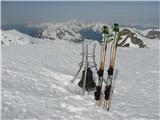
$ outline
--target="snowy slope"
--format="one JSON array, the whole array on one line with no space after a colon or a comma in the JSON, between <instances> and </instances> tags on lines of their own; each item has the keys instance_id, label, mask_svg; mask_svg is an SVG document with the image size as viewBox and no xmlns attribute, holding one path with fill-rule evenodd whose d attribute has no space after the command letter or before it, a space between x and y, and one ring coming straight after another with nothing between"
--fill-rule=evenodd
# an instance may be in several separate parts
<instances>
[{"instance_id":1,"label":"snowy slope","mask_svg":"<svg viewBox=\"0 0 160 120\"><path fill-rule=\"evenodd\" d=\"M21 45L32 44L47 43L45 42L50 40L44 39L40 39L34 38L30 36L19 32L15 30L9 30L5 31L1 30L2 37L1 42L2 45L9 46Z\"/></svg>"},{"instance_id":2,"label":"snowy slope","mask_svg":"<svg viewBox=\"0 0 160 120\"><path fill-rule=\"evenodd\" d=\"M118 48L115 73L117 76L113 81L114 92L112 99L111 107L109 112L103 111L103 109L95 107L93 92L88 93L84 96L81 96L81 89L77 85L78 80L73 84L69 83L78 68L78 64L80 60L81 45L72 42L55 40L52 44L32 44L23 46L5 47L2 46L2 113L2 120L51 120L126 120L159 120L158 95L159 80L158 76L159 72L158 59L159 46L160 44L157 40L152 43L152 49ZM99 58L100 46L98 43L96 51L97 58L96 60L99 64ZM106 69L108 65L108 57L107 62ZM108 52L107 56L109 56Z\"/></svg>"}]
</instances>

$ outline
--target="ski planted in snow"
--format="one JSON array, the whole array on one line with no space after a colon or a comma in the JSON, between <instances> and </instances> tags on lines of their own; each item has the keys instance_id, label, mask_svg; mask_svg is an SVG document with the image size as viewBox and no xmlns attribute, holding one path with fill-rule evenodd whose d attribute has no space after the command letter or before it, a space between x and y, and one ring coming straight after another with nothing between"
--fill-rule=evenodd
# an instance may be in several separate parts
<instances>
[{"instance_id":1,"label":"ski planted in snow","mask_svg":"<svg viewBox=\"0 0 160 120\"><path fill-rule=\"evenodd\" d=\"M120 38L119 25L116 23L115 22L113 29L114 34L115 32L114 37L114 38L111 45L110 58L109 68L107 72L108 72L107 80L107 84L106 84L104 93L105 97L104 104L104 110L110 111L109 110L111 100L111 96L113 92L112 87L112 81L114 69L116 55L117 45Z\"/></svg>"},{"instance_id":2,"label":"ski planted in snow","mask_svg":"<svg viewBox=\"0 0 160 120\"><path fill-rule=\"evenodd\" d=\"M100 90L102 90L102 86L104 77L103 76L105 64L106 52L107 48L107 44L109 40L109 33L108 28L107 26L103 26L102 33L102 42L101 47L100 60L100 64L99 69L97 73L98 73L98 82L96 88L96 90L94 94L96 102L96 106L100 106L101 100L102 91Z\"/></svg>"}]
</instances>

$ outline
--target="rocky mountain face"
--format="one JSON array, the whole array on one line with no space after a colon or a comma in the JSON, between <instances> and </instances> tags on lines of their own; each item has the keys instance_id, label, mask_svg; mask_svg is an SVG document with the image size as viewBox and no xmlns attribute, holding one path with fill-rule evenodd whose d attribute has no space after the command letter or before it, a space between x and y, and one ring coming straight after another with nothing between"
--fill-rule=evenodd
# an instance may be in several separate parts
<instances>
[{"instance_id":1,"label":"rocky mountain face","mask_svg":"<svg viewBox=\"0 0 160 120\"><path fill-rule=\"evenodd\" d=\"M130 47L131 44L137 45L140 49L141 48L147 47L141 39L137 37L136 33L131 31L128 29L122 29L124 30L120 31L120 36L121 34L120 42L119 40L118 46L126 47Z\"/></svg>"},{"instance_id":2,"label":"rocky mountain face","mask_svg":"<svg viewBox=\"0 0 160 120\"><path fill-rule=\"evenodd\" d=\"M156 38L160 39L160 31L156 30L152 30L148 32L146 36L147 38L152 39L156 39Z\"/></svg>"}]
</instances>

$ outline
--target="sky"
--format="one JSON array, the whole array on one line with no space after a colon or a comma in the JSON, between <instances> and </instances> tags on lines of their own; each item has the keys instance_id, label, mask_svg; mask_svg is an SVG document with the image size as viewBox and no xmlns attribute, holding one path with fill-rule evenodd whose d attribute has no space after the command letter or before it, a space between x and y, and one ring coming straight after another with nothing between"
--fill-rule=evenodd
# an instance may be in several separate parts
<instances>
[{"instance_id":1,"label":"sky","mask_svg":"<svg viewBox=\"0 0 160 120\"><path fill-rule=\"evenodd\" d=\"M143 25L148 24L155 25L159 25L159 4L160 2L150 1L144 1L138 2L140 1L128 2L130 1L120 2L105 1L97 2L99 1L92 2L94 1L87 2L83 1L79 2L75 1L70 2L68 1L63 1L59 2L53 1L27 1L29 2L21 1L2 1L1 6L2 6L1 19L2 24L16 24L31 23L52 22L63 22L67 21L76 20L84 22L104 22L110 24L117 22L121 24L134 24Z\"/></svg>"}]
</instances>

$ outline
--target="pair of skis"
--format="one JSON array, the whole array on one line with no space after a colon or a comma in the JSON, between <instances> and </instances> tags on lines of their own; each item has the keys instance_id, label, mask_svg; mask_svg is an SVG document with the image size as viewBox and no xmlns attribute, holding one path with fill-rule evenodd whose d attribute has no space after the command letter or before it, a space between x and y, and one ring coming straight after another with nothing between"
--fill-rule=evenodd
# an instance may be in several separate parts
<instances>
[{"instance_id":1,"label":"pair of skis","mask_svg":"<svg viewBox=\"0 0 160 120\"><path fill-rule=\"evenodd\" d=\"M107 72L108 72L104 94L105 95L104 100L105 98L104 102L103 109L109 111L110 104L111 100L111 96L113 91L112 88L112 81L114 69L115 60L116 54L117 46L120 36L119 29L119 25L116 23L115 22L113 29L114 34L115 32L114 38L111 45L110 58L109 68ZM110 41L109 38L109 34L107 26L103 26L102 35L102 40L101 51L100 60L100 64L98 72L98 83L96 87L96 91L94 95L95 95L96 105L96 106L100 106L102 99L103 94L102 91L103 83L105 80L103 75L104 73L105 61L106 55L107 45Z\"/></svg>"}]
</instances>

